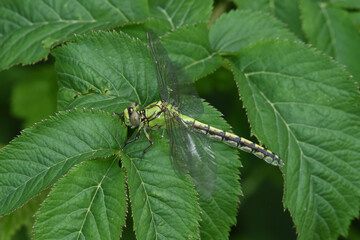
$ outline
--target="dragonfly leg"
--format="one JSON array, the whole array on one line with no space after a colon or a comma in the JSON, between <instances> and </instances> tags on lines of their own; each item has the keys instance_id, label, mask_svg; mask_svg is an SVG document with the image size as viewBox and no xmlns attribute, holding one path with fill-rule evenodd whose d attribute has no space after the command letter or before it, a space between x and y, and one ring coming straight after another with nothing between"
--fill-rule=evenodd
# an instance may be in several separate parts
<instances>
[{"instance_id":1,"label":"dragonfly leg","mask_svg":"<svg viewBox=\"0 0 360 240\"><path fill-rule=\"evenodd\" d=\"M143 158L144 154L152 147L153 143L153 141L151 137L147 132L145 128L144 127L144 132L148 140L149 140L150 144L143 152L141 158Z\"/></svg>"},{"instance_id":2,"label":"dragonfly leg","mask_svg":"<svg viewBox=\"0 0 360 240\"><path fill-rule=\"evenodd\" d=\"M139 128L137 133L134 139L129 140L124 143L121 148L122 149L130 143L134 142L138 140L141 134L141 128Z\"/></svg>"},{"instance_id":3,"label":"dragonfly leg","mask_svg":"<svg viewBox=\"0 0 360 240\"><path fill-rule=\"evenodd\" d=\"M124 116L124 112L120 113L116 113L116 111L114 114L119 116L122 117Z\"/></svg>"}]
</instances>

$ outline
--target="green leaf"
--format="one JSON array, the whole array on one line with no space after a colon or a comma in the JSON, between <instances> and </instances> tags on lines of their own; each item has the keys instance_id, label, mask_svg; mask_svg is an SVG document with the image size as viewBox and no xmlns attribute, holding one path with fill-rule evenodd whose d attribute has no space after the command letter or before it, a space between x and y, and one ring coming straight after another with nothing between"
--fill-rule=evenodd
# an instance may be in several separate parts
<instances>
[{"instance_id":1,"label":"green leaf","mask_svg":"<svg viewBox=\"0 0 360 240\"><path fill-rule=\"evenodd\" d=\"M235 77L255 135L286 162L282 169L285 175L285 191L284 206L290 210L299 234L299 239L336 239L340 235L346 236L351 219L357 216L359 212L360 194L359 164L360 154L359 148L360 142L360 120L359 111L360 95L355 85L341 66L320 53L302 44L283 41L261 41L245 49L230 60Z\"/></svg>"},{"instance_id":2,"label":"green leaf","mask_svg":"<svg viewBox=\"0 0 360 240\"><path fill-rule=\"evenodd\" d=\"M15 64L21 63L26 64L33 63L46 57L51 47L64 41L73 39L74 34L80 34L97 29L106 29L127 23L143 20L149 16L149 11L148 6L145 0L110 1L102 0L80 0L72 1L68 0L58 1L50 1L34 0L30 1L16 0L4 0L0 2L0 15L2 19L0 26L0 69L7 68Z\"/></svg>"},{"instance_id":3,"label":"green leaf","mask_svg":"<svg viewBox=\"0 0 360 240\"><path fill-rule=\"evenodd\" d=\"M97 157L105 157L113 154L120 149L120 147L126 136L126 131L119 118L116 116L96 110L76 110L67 112L61 112L57 116L44 121L24 131L21 136L13 140L11 144L0 150L0 215L6 214L23 204L38 193L52 184L60 177L68 171L74 165L86 159Z\"/></svg>"},{"instance_id":4,"label":"green leaf","mask_svg":"<svg viewBox=\"0 0 360 240\"><path fill-rule=\"evenodd\" d=\"M192 183L188 176L182 176L174 170L169 155L169 149L168 140L163 138L156 132L150 131L154 144L152 148L145 154L144 158L140 159L142 152L149 144L147 139L143 136L135 143L127 145L122 156L122 161L127 173L127 177L135 232L138 239L157 239L161 238L188 239L199 239L198 221L200 220L200 209L197 202L197 196Z\"/></svg>"},{"instance_id":5,"label":"green leaf","mask_svg":"<svg viewBox=\"0 0 360 240\"><path fill-rule=\"evenodd\" d=\"M212 7L212 0L204 0L200 1L194 0L169 1L165 0L150 0L149 3L150 11L152 16L166 22L171 30L174 30L179 27L184 25L191 24L198 22L205 22L209 20Z\"/></svg>"},{"instance_id":6,"label":"green leaf","mask_svg":"<svg viewBox=\"0 0 360 240\"><path fill-rule=\"evenodd\" d=\"M297 0L276 0L272 1L266 0L234 0L235 4L237 5L239 9L246 9L254 11L259 11L266 12L277 18L283 22L283 23L287 24L289 29L299 37L299 38L304 39L304 37L301 26L300 13L299 4Z\"/></svg>"},{"instance_id":7,"label":"green leaf","mask_svg":"<svg viewBox=\"0 0 360 240\"><path fill-rule=\"evenodd\" d=\"M236 11L231 11L226 14L222 14L211 27L209 33L209 38L212 48L222 53L231 52L238 52L247 45L265 38L280 38L292 40L297 38L286 29L284 24L272 17L264 14L245 11Z\"/></svg>"},{"instance_id":8,"label":"green leaf","mask_svg":"<svg viewBox=\"0 0 360 240\"><path fill-rule=\"evenodd\" d=\"M141 40L145 43L147 42L147 37L146 32L151 29L152 30L159 36L161 36L169 32L169 27L166 22L156 18L149 18L141 24L139 24L127 25L121 28L121 32L122 31L132 36Z\"/></svg>"},{"instance_id":9,"label":"green leaf","mask_svg":"<svg viewBox=\"0 0 360 240\"><path fill-rule=\"evenodd\" d=\"M347 66L347 68L356 78L360 78L359 70L360 68L360 49L359 47L360 37L359 33L355 27L348 12L339 8L334 7L330 4L322 1L306 0L301 0L301 6L303 22L303 29L309 40L309 42L329 55L335 58Z\"/></svg>"},{"instance_id":10,"label":"green leaf","mask_svg":"<svg viewBox=\"0 0 360 240\"><path fill-rule=\"evenodd\" d=\"M132 102L147 105L159 98L159 94L157 90L157 84L149 83L148 79L156 79L155 73L154 64L147 46L139 40L135 40L124 34L120 34L115 32L104 32L100 33L93 33L86 36L78 37L74 43L70 43L61 47L56 49L53 53L56 59L56 63L55 67L59 78L58 109L70 109L76 107L92 107L101 109L110 112L120 112Z\"/></svg>"},{"instance_id":11,"label":"green leaf","mask_svg":"<svg viewBox=\"0 0 360 240\"><path fill-rule=\"evenodd\" d=\"M360 9L360 1L356 0L330 0L330 3L335 6L342 7L340 8L356 9Z\"/></svg>"},{"instance_id":12,"label":"green leaf","mask_svg":"<svg viewBox=\"0 0 360 240\"><path fill-rule=\"evenodd\" d=\"M64 178L57 182L46 201L36 215L38 219L34 226L34 230L36 239L117 239L121 236L121 229L125 223L126 207L125 170L118 167L118 157L112 157L107 159L101 158L87 161L78 166L74 167Z\"/></svg>"},{"instance_id":13,"label":"green leaf","mask_svg":"<svg viewBox=\"0 0 360 240\"><path fill-rule=\"evenodd\" d=\"M6 216L2 217L0 220L0 239L5 240L16 239L12 236L14 236L16 232L20 230L22 226L26 226L28 234L29 239L32 235L31 230L34 223L34 217L35 212L39 209L41 204L45 199L49 191L45 190L39 195L35 197L29 201L23 206L19 209Z\"/></svg>"},{"instance_id":14,"label":"green leaf","mask_svg":"<svg viewBox=\"0 0 360 240\"><path fill-rule=\"evenodd\" d=\"M239 162L236 155L236 151L220 143L214 143L215 148L219 163L217 192L208 200L201 199L201 209L198 205L196 193L189 178L176 173L170 161L168 140L161 138L159 134L154 131L149 131L154 141L154 146L145 155L144 159L138 159L142 152L149 144L144 135L136 143L130 144L124 149L123 164L126 168L131 202L133 211L134 226L138 239L165 236L183 238L199 238L199 228L200 210L205 215L200 227L202 235L212 234L222 237L227 236L231 225L235 224L236 208L240 189L238 179L238 170ZM106 87L110 92L121 91L118 96L123 98L123 106L116 106L115 111L121 111L132 101L138 101L136 95L138 94L141 108L151 103L149 100L159 100L154 66L148 49L140 41L131 39L124 34L112 33L96 33L84 38L80 38L75 42L62 47L55 51L58 69L62 69L59 76L64 78L62 84L68 86L66 90L74 88L79 90L83 83L101 86L110 78L115 87ZM88 99L89 106L97 106L105 108L111 104L114 99L109 99L109 105L98 102L96 98L101 99L105 96L103 88L83 97ZM203 115L203 120L214 119L210 122L219 127L225 126L218 113L212 109ZM69 105L76 106L85 102L75 100ZM143 91L144 86L151 86L153 90ZM137 73L143 73L148 75L138 77ZM222 227L213 230L214 224ZM122 76L127 76L119 79L119 70ZM104 81L102 75L107 77ZM67 82L65 77L69 77Z\"/></svg>"},{"instance_id":15,"label":"green leaf","mask_svg":"<svg viewBox=\"0 0 360 240\"><path fill-rule=\"evenodd\" d=\"M199 195L200 210L196 201L196 195L193 185L188 176L182 176L173 168L170 156L168 139L162 137L157 131L149 131L154 143L153 147L140 159L142 152L149 144L147 139L143 136L136 143L130 144L124 149L123 163L127 171L129 188L136 234L139 239L162 237L173 237L177 239L186 238L198 238L198 228L200 217L200 233L202 239L223 239L228 237L230 227L236 223L237 205L241 191L239 184L239 172L240 162L237 156L237 150L219 142L212 141L218 166L216 185L213 195L209 197ZM204 113L198 120L226 130L230 129L221 118L219 112L206 104Z\"/></svg>"},{"instance_id":16,"label":"green leaf","mask_svg":"<svg viewBox=\"0 0 360 240\"><path fill-rule=\"evenodd\" d=\"M132 36L137 37L143 41L147 43L146 32L150 29L155 32L158 36L162 36L177 29L178 28L197 23L201 23L208 22L211 13L212 7L212 0L205 0L201 1L191 0L171 1L171 2L164 0L150 0L149 3L150 7L151 17L140 23L125 26L120 29Z\"/></svg>"},{"instance_id":17,"label":"green leaf","mask_svg":"<svg viewBox=\"0 0 360 240\"><path fill-rule=\"evenodd\" d=\"M182 67L192 79L196 80L212 72L217 68L222 65L222 59L217 53L212 50L208 38L208 32L206 24L198 24L180 28L166 35L161 39L164 46L168 51L170 59Z\"/></svg>"},{"instance_id":18,"label":"green leaf","mask_svg":"<svg viewBox=\"0 0 360 240\"><path fill-rule=\"evenodd\" d=\"M201 215L200 229L201 239L228 239L229 237L230 227L236 224L236 218L239 199L239 195L242 194L239 181L239 174L240 162L237 155L238 151L235 149L228 146L221 142L215 141L211 141L216 155L216 160L218 165L217 170L217 175L216 184L214 192L211 196L205 197L201 195L199 197L199 202L202 214ZM205 111L197 120L211 125L217 128L230 132L230 126L222 120L221 113L212 107L206 104L205 107Z\"/></svg>"}]
</instances>

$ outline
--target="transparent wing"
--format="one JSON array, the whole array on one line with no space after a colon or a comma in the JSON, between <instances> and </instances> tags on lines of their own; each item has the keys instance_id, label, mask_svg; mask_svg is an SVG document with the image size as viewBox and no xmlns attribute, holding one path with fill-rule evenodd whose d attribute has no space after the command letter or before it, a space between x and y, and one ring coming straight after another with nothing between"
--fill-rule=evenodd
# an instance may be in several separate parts
<instances>
[{"instance_id":1,"label":"transparent wing","mask_svg":"<svg viewBox=\"0 0 360 240\"><path fill-rule=\"evenodd\" d=\"M177 81L176 76L173 76L175 70L170 60L166 51L160 42L160 41L156 34L152 31L147 31L147 38L150 50L154 61L156 72L158 85L158 89L162 99L163 99L172 104L178 104L179 102L177 90L178 86L177 85Z\"/></svg>"},{"instance_id":2,"label":"transparent wing","mask_svg":"<svg viewBox=\"0 0 360 240\"><path fill-rule=\"evenodd\" d=\"M210 140L205 136L197 133L184 123L179 116L174 115L170 116L169 110L165 115L165 117L169 138L171 153L173 164L178 171L183 174L188 173L191 177L195 185L198 192L206 196L210 196L214 190L216 179L217 165L215 159L215 154L212 150Z\"/></svg>"},{"instance_id":3,"label":"transparent wing","mask_svg":"<svg viewBox=\"0 0 360 240\"><path fill-rule=\"evenodd\" d=\"M194 117L200 115L203 111L203 106L201 100L197 95L192 82L190 78L186 75L182 68L175 64L169 59L167 51L165 50L156 34L151 31L147 31L147 38L149 46L154 62L157 76L158 86L159 91L162 99L166 100L169 103L174 105L178 107L181 113Z\"/></svg>"},{"instance_id":4,"label":"transparent wing","mask_svg":"<svg viewBox=\"0 0 360 240\"><path fill-rule=\"evenodd\" d=\"M211 148L210 140L204 136L193 131L184 123L178 115L170 113L167 108L164 113L170 145L172 161L174 166L180 173L184 174L188 173L191 177L198 191L207 196L211 195L215 185L216 179L216 174L217 166L215 160L215 155ZM162 99L171 104L178 107L180 112L193 117L203 113L203 106L200 98L198 98L192 83L191 79L187 77L183 70L178 66L171 62L166 51L160 42L159 38L152 31L148 31L147 37L150 50L154 60L156 71L159 91Z\"/></svg>"}]
</instances>

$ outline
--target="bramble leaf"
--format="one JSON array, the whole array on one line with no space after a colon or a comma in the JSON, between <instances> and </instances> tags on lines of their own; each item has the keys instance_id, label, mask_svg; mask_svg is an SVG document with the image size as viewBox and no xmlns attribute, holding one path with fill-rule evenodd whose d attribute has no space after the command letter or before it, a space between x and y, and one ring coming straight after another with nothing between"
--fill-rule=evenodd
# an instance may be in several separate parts
<instances>
[{"instance_id":1,"label":"bramble leaf","mask_svg":"<svg viewBox=\"0 0 360 240\"><path fill-rule=\"evenodd\" d=\"M169 156L169 151L168 140L161 138L160 134L150 131L150 133L154 141L153 147L140 159L142 152L149 144L146 138L143 135L136 143L127 145L122 156L122 163L126 170L133 219L135 232L138 239L174 238L179 239L199 239L198 222L200 219L200 209L197 203L197 197L191 181L188 176L182 176L176 173L171 163Z\"/></svg>"},{"instance_id":2,"label":"bramble leaf","mask_svg":"<svg viewBox=\"0 0 360 240\"><path fill-rule=\"evenodd\" d=\"M330 0L330 3L335 6L343 8L352 9L360 9L360 2L357 0Z\"/></svg>"},{"instance_id":3,"label":"bramble leaf","mask_svg":"<svg viewBox=\"0 0 360 240\"><path fill-rule=\"evenodd\" d=\"M38 219L34 226L34 231L36 239L77 239L81 238L90 239L118 239L121 234L121 229L125 224L125 217L127 209L126 202L125 177L124 169L119 168L118 163L119 159L115 157L105 159L101 158L87 161L78 166L74 167L65 177L56 183L56 185L36 215Z\"/></svg>"},{"instance_id":4,"label":"bramble leaf","mask_svg":"<svg viewBox=\"0 0 360 240\"><path fill-rule=\"evenodd\" d=\"M149 5L151 16L160 19L168 25L171 30L175 30L175 29L184 25L191 24L198 22L206 22L210 17L211 12L212 8L212 0L205 0L201 1L193 0L170 1L164 0L150 0Z\"/></svg>"},{"instance_id":5,"label":"bramble leaf","mask_svg":"<svg viewBox=\"0 0 360 240\"><path fill-rule=\"evenodd\" d=\"M208 35L209 34L207 29L206 24L199 24L181 28L180 28L164 36L161 40L165 48L168 50L170 59L174 62L181 66L192 79L195 80L205 76L212 72L217 68L221 66L223 62L222 59L217 52L213 51L210 45Z\"/></svg>"},{"instance_id":6,"label":"bramble leaf","mask_svg":"<svg viewBox=\"0 0 360 240\"><path fill-rule=\"evenodd\" d=\"M239 9L249 9L247 10L266 12L272 15L280 20L284 23L288 25L288 28L300 38L304 40L304 35L302 31L301 24L299 4L298 1L290 0L276 0L272 1L266 0L234 0L235 4L237 5Z\"/></svg>"},{"instance_id":7,"label":"bramble leaf","mask_svg":"<svg viewBox=\"0 0 360 240\"><path fill-rule=\"evenodd\" d=\"M212 48L218 52L223 53L228 53L237 52L248 45L264 38L279 38L293 40L297 38L286 29L284 24L271 16L255 12L241 11L237 10L224 14L222 14L210 28L209 33L209 38Z\"/></svg>"},{"instance_id":8,"label":"bramble leaf","mask_svg":"<svg viewBox=\"0 0 360 240\"><path fill-rule=\"evenodd\" d=\"M56 116L42 122L26 130L10 144L0 150L0 215L6 214L19 207L31 198L52 184L72 167L86 159L98 157L107 157L119 150L126 137L126 130L117 116L102 112L98 110L72 110L74 111L61 112Z\"/></svg>"},{"instance_id":9,"label":"bramble leaf","mask_svg":"<svg viewBox=\"0 0 360 240\"><path fill-rule=\"evenodd\" d=\"M211 196L199 196L199 202L202 214L201 215L200 229L201 239L225 239L229 238L230 227L236 224L237 219L236 219L239 197L242 193L239 180L239 174L240 162L237 155L238 151L235 149L228 146L221 142L215 141L211 141L213 149L215 150L217 165L217 176L215 190ZM205 110L203 114L197 118L197 120L215 127L229 132L231 131L230 127L222 118L221 113L206 103L205 104Z\"/></svg>"},{"instance_id":10,"label":"bramble leaf","mask_svg":"<svg viewBox=\"0 0 360 240\"><path fill-rule=\"evenodd\" d=\"M167 137L161 137L161 132L149 131L154 143L153 147L140 159L142 151L150 144L143 134L135 144L130 144L124 149L123 162L128 174L129 191L131 200L136 234L139 239L148 238L152 239L160 236L167 237L198 239L199 235L198 222L201 217L200 226L200 233L202 239L220 239L227 238L231 227L236 223L237 205L240 193L238 169L240 165L235 149L215 141L211 141L218 165L216 184L214 192L211 197L199 195L199 207L197 201L197 196L189 176L183 176L175 170L170 157L169 144ZM229 126L220 118L220 113L205 103L205 112L199 119L209 124L229 130Z\"/></svg>"},{"instance_id":11,"label":"bramble leaf","mask_svg":"<svg viewBox=\"0 0 360 240\"><path fill-rule=\"evenodd\" d=\"M341 66L322 54L302 44L283 41L269 40L259 42L242 50L238 55L230 60L243 102L247 110L254 134L285 161L285 165L282 169L285 177L285 207L289 209L293 217L300 239L337 239L339 235L346 236L351 219L357 216L359 212L360 186L359 171L360 147L360 117L359 112L360 94L355 85Z\"/></svg>"},{"instance_id":12,"label":"bramble leaf","mask_svg":"<svg viewBox=\"0 0 360 240\"><path fill-rule=\"evenodd\" d=\"M159 98L156 81L150 84L149 79L156 79L154 65L147 46L139 40L135 40L124 34L113 32L109 33L104 32L100 33L94 33L77 38L74 43L70 43L55 50L53 54L56 60L55 66L59 79L58 109L70 109L74 107L98 108L110 112L122 112L131 102L135 102L141 105L147 105Z\"/></svg>"},{"instance_id":13,"label":"bramble leaf","mask_svg":"<svg viewBox=\"0 0 360 240\"><path fill-rule=\"evenodd\" d=\"M136 234L138 238L161 236L171 236L195 238L199 237L199 228L200 210L204 215L204 219L200 223L200 234L204 236L208 234L221 237L227 236L231 225L235 224L236 208L239 194L238 169L239 163L235 150L218 143L214 143L219 165L217 192L208 200L204 200L200 195L200 209L198 205L196 193L189 177L182 176L174 170L169 155L169 147L168 140L161 138L159 132L148 130L154 141L154 145L145 155L143 159L138 158L149 143L143 135L137 142L127 145L122 156L122 163L126 170ZM78 106L84 103L88 103L87 107L94 106L102 109L121 111L132 101L138 101L136 95L140 96L140 108L147 106L151 101L159 100L155 70L149 50L140 41L131 39L127 35L116 33L96 33L84 38L80 38L74 43L67 44L54 53L59 71L60 81L65 91L72 90L86 89L84 85L100 86L97 90L85 96L80 95L74 100L60 95L60 99L71 102L68 106ZM217 111L207 107L208 111L204 114L202 119L221 127L225 126ZM122 106L109 97L108 105L95 99L108 98L101 86L110 80L111 84L107 84L108 93L120 92L115 96L122 97ZM223 227L214 229L215 224ZM221 215L217 215L224 212L228 215Z\"/></svg>"},{"instance_id":14,"label":"bramble leaf","mask_svg":"<svg viewBox=\"0 0 360 240\"><path fill-rule=\"evenodd\" d=\"M359 70L360 68L360 50L359 46L360 40L360 35L352 21L350 13L343 9L333 6L330 2L314 0L301 0L301 8L303 23L303 28L306 35L310 42L316 47L320 49L327 54L335 58L347 66L348 71L358 79L360 78Z\"/></svg>"},{"instance_id":15,"label":"bramble leaf","mask_svg":"<svg viewBox=\"0 0 360 240\"><path fill-rule=\"evenodd\" d=\"M146 0L125 0L120 1L92 0L76 0L52 1L34 0L30 1L16 0L4 0L0 2L0 15L2 19L0 23L0 69L4 69L16 64L30 64L46 57L51 47L61 43L66 40L70 40L74 38L74 34L80 34L85 33L91 30L106 29L127 23L146 19L149 15L149 10Z\"/></svg>"}]
</instances>

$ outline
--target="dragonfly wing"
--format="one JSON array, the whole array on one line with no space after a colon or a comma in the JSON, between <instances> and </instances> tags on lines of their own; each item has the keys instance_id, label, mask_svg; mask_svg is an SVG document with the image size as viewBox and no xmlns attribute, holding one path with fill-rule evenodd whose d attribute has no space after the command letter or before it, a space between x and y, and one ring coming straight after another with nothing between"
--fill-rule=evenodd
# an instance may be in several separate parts
<instances>
[{"instance_id":1,"label":"dragonfly wing","mask_svg":"<svg viewBox=\"0 0 360 240\"><path fill-rule=\"evenodd\" d=\"M150 50L154 61L156 71L159 93L160 91L161 98L172 104L178 105L179 101L178 97L179 95L177 90L178 88L177 83L176 72L179 70L175 66L170 60L166 51L160 42L160 40L157 36L153 31L147 31L147 38Z\"/></svg>"},{"instance_id":2,"label":"dragonfly wing","mask_svg":"<svg viewBox=\"0 0 360 240\"><path fill-rule=\"evenodd\" d=\"M168 54L165 48L161 44L160 40L154 32L148 30L147 34L147 38L150 50L153 57L154 62L157 76L158 86L159 91L162 99L166 100L169 103L179 107L179 109L182 113L187 115L193 117L200 115L203 111L203 106L201 100L198 96L191 80L181 67L174 63L169 59Z\"/></svg>"},{"instance_id":3,"label":"dragonfly wing","mask_svg":"<svg viewBox=\"0 0 360 240\"><path fill-rule=\"evenodd\" d=\"M203 112L204 111L202 101L197 95L183 95L185 94L181 95L179 106L179 110L182 114L195 118L201 115Z\"/></svg>"},{"instance_id":4,"label":"dragonfly wing","mask_svg":"<svg viewBox=\"0 0 360 240\"><path fill-rule=\"evenodd\" d=\"M168 132L171 150L171 155L174 166L182 174L188 173L191 177L198 191L205 196L211 195L215 187L216 179L217 165L215 159L215 153L212 151L210 139L194 131L182 121L180 117L172 115L167 117L166 118Z\"/></svg>"},{"instance_id":5,"label":"dragonfly wing","mask_svg":"<svg viewBox=\"0 0 360 240\"><path fill-rule=\"evenodd\" d=\"M189 173L199 192L207 195L211 194L215 185L216 177L216 168L215 155L212 151L209 139L192 131L179 117L167 110L164 112L170 144L171 154L172 160L175 167L181 174ZM154 62L157 76L158 88L162 99L168 103L178 107L181 112L192 117L199 115L203 112L203 106L200 98L198 98L190 78L188 78L182 68L171 62L168 56L167 52L154 32L148 30L147 37L149 46Z\"/></svg>"}]
</instances>

